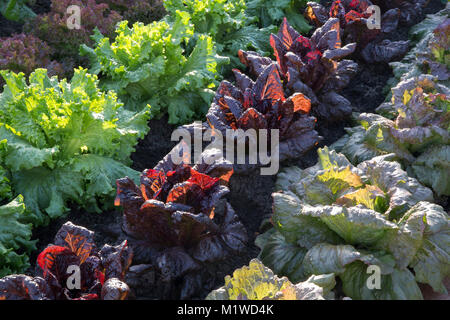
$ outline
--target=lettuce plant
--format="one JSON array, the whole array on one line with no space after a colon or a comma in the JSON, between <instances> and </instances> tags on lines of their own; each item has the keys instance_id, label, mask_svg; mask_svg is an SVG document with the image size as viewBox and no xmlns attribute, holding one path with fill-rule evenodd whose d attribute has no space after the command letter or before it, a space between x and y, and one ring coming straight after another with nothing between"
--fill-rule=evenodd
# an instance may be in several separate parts
<instances>
[{"instance_id":1,"label":"lettuce plant","mask_svg":"<svg viewBox=\"0 0 450 320\"><path fill-rule=\"evenodd\" d=\"M146 170L142 173L139 187L128 177L117 180L117 196L115 204L123 207L124 213L123 229L135 251L135 261L150 263L159 270L162 280L167 282L182 281L181 298L186 298L198 289L196 285L202 281L199 271L204 263L211 265L224 259L230 254L244 249L247 238L246 230L228 203L224 210L219 210L219 200L230 191L226 185L232 173L232 165L223 159L212 162L202 162L192 167L184 163L176 164L173 157L183 151L180 144L153 169ZM216 159L218 155L213 152L209 156Z\"/></svg>"},{"instance_id":2,"label":"lettuce plant","mask_svg":"<svg viewBox=\"0 0 450 320\"><path fill-rule=\"evenodd\" d=\"M246 13L251 16L254 16L258 18L258 23L260 27L267 27L271 25L279 25L285 16L295 29L302 33L306 33L312 28L301 14L305 8L308 0L283 0L279 1L261 0L250 0L246 1L247 7Z\"/></svg>"},{"instance_id":3,"label":"lettuce plant","mask_svg":"<svg viewBox=\"0 0 450 320\"><path fill-rule=\"evenodd\" d=\"M373 114L360 114L357 120L361 125L347 130L349 134L335 144L335 148L347 156L355 164L381 154L395 153L409 171L413 174L423 183L431 187L439 195L450 195L450 184L446 176L450 169L449 165L450 157L450 139L449 135L450 123L449 89L434 84L430 77L424 76L403 81L393 89L392 103L388 103L390 109L395 111L397 115L393 121L382 116ZM443 88L444 92L438 91L439 88ZM384 106L384 110L388 109Z\"/></svg>"},{"instance_id":4,"label":"lettuce plant","mask_svg":"<svg viewBox=\"0 0 450 320\"><path fill-rule=\"evenodd\" d=\"M32 229L32 224L23 223L27 220L29 214L25 209L25 207L22 196L18 196L17 198L10 202L0 206L0 277L17 272L24 272L30 265L28 255L31 251L35 249L35 241L31 241ZM21 254L18 253L20 250Z\"/></svg>"},{"instance_id":5,"label":"lettuce plant","mask_svg":"<svg viewBox=\"0 0 450 320\"><path fill-rule=\"evenodd\" d=\"M164 16L166 12L162 0L95 0L99 3L107 3L110 9L116 11L122 15L123 19L127 21L132 24L139 21L139 22L148 23L159 20Z\"/></svg>"},{"instance_id":6,"label":"lettuce plant","mask_svg":"<svg viewBox=\"0 0 450 320\"><path fill-rule=\"evenodd\" d=\"M450 18L446 18L437 28L433 30L434 39L431 41L430 46L431 51L436 61L441 64L446 65L448 69L450 66Z\"/></svg>"},{"instance_id":7,"label":"lettuce plant","mask_svg":"<svg viewBox=\"0 0 450 320\"><path fill-rule=\"evenodd\" d=\"M26 4L31 1L27 0L0 0L0 12L6 19L19 22L23 22L36 16L36 15Z\"/></svg>"},{"instance_id":8,"label":"lettuce plant","mask_svg":"<svg viewBox=\"0 0 450 320\"><path fill-rule=\"evenodd\" d=\"M448 3L445 9L433 15L428 15L425 20L411 28L410 33L412 39L416 44L405 57L402 61L389 63L394 72L395 79L390 82L393 87L400 81L420 76L422 74L429 74L435 76L439 82L449 87L450 82L449 59L448 46L448 40L450 36L449 24L450 4Z\"/></svg>"},{"instance_id":9,"label":"lettuce plant","mask_svg":"<svg viewBox=\"0 0 450 320\"><path fill-rule=\"evenodd\" d=\"M58 61L62 62L65 68L65 72L64 76L68 78L72 76L74 68L80 65L86 65L88 61L79 56L79 48L81 44L94 45L91 36L97 27L103 35L111 38L114 34L115 25L123 19L117 12L109 10L108 5L104 4L98 4L93 0L82 1L80 0L52 0L51 10L47 13L39 15L34 19L29 21L23 28L28 32L47 42L53 51L52 57ZM67 22L71 14L66 11L72 5L78 5L81 9L81 23L79 29L69 29Z\"/></svg>"},{"instance_id":10,"label":"lettuce plant","mask_svg":"<svg viewBox=\"0 0 450 320\"><path fill-rule=\"evenodd\" d=\"M317 276L312 276L305 281L294 285L285 277L280 278L276 275L260 261L257 259L252 259L248 265L234 271L232 276L226 276L224 286L211 292L206 298L206 300L324 300L326 296L330 294L330 290L334 288L335 284L335 278L333 274Z\"/></svg>"},{"instance_id":11,"label":"lettuce plant","mask_svg":"<svg viewBox=\"0 0 450 320\"><path fill-rule=\"evenodd\" d=\"M326 23L329 17L334 18L339 18L341 27L344 29L343 40L347 43L357 43L357 50L368 63L381 62L388 62L392 60L402 58L406 53L408 49L408 41L400 41L380 40L383 36L396 30L398 24L400 13L400 9L392 9L385 12L381 18L381 29L369 29L368 24L372 13L368 12L368 8L373 4L368 0L339 0L333 2L329 8L313 2L309 3L305 14L308 19L317 26L321 26Z\"/></svg>"},{"instance_id":12,"label":"lettuce plant","mask_svg":"<svg viewBox=\"0 0 450 320\"><path fill-rule=\"evenodd\" d=\"M334 273L341 280L343 293L353 299L423 299L417 283L428 283L435 291L446 292L443 280L450 274L450 230L449 219L443 208L427 201L433 201L432 192L402 170L400 164L391 161L393 155L380 156L364 162L355 167L342 155L324 148L319 150L319 161L317 165L304 170L295 167L287 168L279 175L276 187L278 191L273 194L273 229L258 237L256 243L261 248L260 259L277 274L288 276L292 282L301 281L309 276ZM374 269L380 272L380 288L368 288L367 282Z\"/></svg>"},{"instance_id":13,"label":"lettuce plant","mask_svg":"<svg viewBox=\"0 0 450 320\"><path fill-rule=\"evenodd\" d=\"M219 54L229 57L234 64L239 63L239 61L236 57L238 50L242 49L246 50L249 49L257 51L262 54L269 52L270 48L267 40L274 26L259 28L253 23L255 18L245 13L246 7L246 2L242 0L165 0L164 5L169 14L168 19L171 20L176 16L176 11L188 12L191 16L191 20L196 34L205 34L211 36L214 40Z\"/></svg>"},{"instance_id":14,"label":"lettuce plant","mask_svg":"<svg viewBox=\"0 0 450 320\"><path fill-rule=\"evenodd\" d=\"M0 279L0 300L95 300L99 299L106 300L123 300L127 298L129 291L127 284L122 281L131 263L132 257L132 250L128 246L126 240L117 246L104 245L100 251L96 249L94 239L94 232L67 221L55 235L54 244L49 246L40 253L37 259L38 276L34 277L21 274L8 276ZM69 288L67 283L71 281L69 277L75 272L73 267L78 267L80 274L80 288Z\"/></svg>"},{"instance_id":15,"label":"lettuce plant","mask_svg":"<svg viewBox=\"0 0 450 320\"><path fill-rule=\"evenodd\" d=\"M148 110L136 113L125 110L114 92L101 92L97 86L98 82L97 77L80 68L76 70L70 83L65 79L59 82L56 77L49 78L45 69L38 69L30 75L28 84L24 75L5 71L0 72L7 84L0 96L0 138L8 141L3 153L2 166L10 173L13 192L24 196L27 208L33 213L33 223L40 224L48 222L48 217L55 218L67 212L66 203L71 200L90 210L100 211L96 200L106 203L114 191L113 186L116 179L125 175L137 177L137 173L127 166L131 162L129 158L138 139L143 137L147 131Z\"/></svg>"},{"instance_id":16,"label":"lettuce plant","mask_svg":"<svg viewBox=\"0 0 450 320\"><path fill-rule=\"evenodd\" d=\"M277 60L278 68L286 90L289 94L299 92L305 94L312 102L312 113L318 118L330 121L335 121L351 115L351 105L349 101L337 93L349 84L351 77L357 72L357 64L350 60L340 60L353 53L356 47L355 43L341 47L340 24L338 18L331 18L322 27L317 29L310 38L302 36L284 19L277 35L272 34L270 42ZM239 55L241 62L248 66L251 72L256 76L268 65L272 63L270 59L264 58L254 52L239 51Z\"/></svg>"},{"instance_id":17,"label":"lettuce plant","mask_svg":"<svg viewBox=\"0 0 450 320\"><path fill-rule=\"evenodd\" d=\"M297 158L304 154L316 145L320 139L318 133L314 130L316 119L308 115L311 107L311 101L301 93L297 93L288 98L285 97L281 80L276 64L274 63L264 69L255 81L237 70L233 70L236 78L236 86L227 81L223 81L218 89L213 103L207 115L207 120L210 127L219 130L225 136L228 129L239 129L246 130L250 129L261 130L279 129L279 156L281 161L290 158Z\"/></svg>"},{"instance_id":18,"label":"lettuce plant","mask_svg":"<svg viewBox=\"0 0 450 320\"><path fill-rule=\"evenodd\" d=\"M53 50L43 41L32 35L27 35L23 34L16 34L10 37L0 39L0 69L5 69L17 72L24 72L28 77L36 68L46 68L51 76L56 75L61 76L64 74L62 65L52 59ZM0 85L4 85L4 81L0 80Z\"/></svg>"},{"instance_id":19,"label":"lettuce plant","mask_svg":"<svg viewBox=\"0 0 450 320\"><path fill-rule=\"evenodd\" d=\"M96 42L96 49L91 49L84 45L83 52L91 57L93 65L91 72L101 74L103 78L102 84L105 89L114 89L125 104L129 109L140 110L150 103L153 117L168 112L170 124L184 123L195 118L201 117L206 111L214 94L215 80L218 75L216 70L218 63L221 59L215 54L214 43L210 37L203 35L199 36L194 47L190 53L186 51L185 46L191 44L194 29L191 23L189 14L185 12L177 12L174 24L161 21L146 25L137 22L131 29L125 20L117 26L115 41L111 43L109 39L97 32L94 38Z\"/></svg>"}]
</instances>

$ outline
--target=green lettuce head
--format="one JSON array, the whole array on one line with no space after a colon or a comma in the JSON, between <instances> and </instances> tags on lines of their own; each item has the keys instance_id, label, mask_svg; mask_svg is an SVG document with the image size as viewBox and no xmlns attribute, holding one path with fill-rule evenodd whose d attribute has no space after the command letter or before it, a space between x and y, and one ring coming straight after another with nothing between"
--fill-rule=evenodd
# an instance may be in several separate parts
<instances>
[{"instance_id":1,"label":"green lettuce head","mask_svg":"<svg viewBox=\"0 0 450 320\"><path fill-rule=\"evenodd\" d=\"M148 130L149 109L138 113L125 110L114 92L103 92L99 90L97 77L80 68L76 70L71 82L64 80L60 81L55 77L49 78L45 69L38 69L31 74L27 83L24 75L6 71L0 72L7 84L0 96L0 140L7 142L1 149L1 164L9 175L13 192L24 196L26 206L33 214L32 222L36 224L48 223L48 218L58 217L68 210L66 206L68 201L73 201L92 211L100 211L97 203L108 203L114 195L116 179L127 175L138 179L138 173L128 167L131 163L130 156L139 138L143 137Z\"/></svg>"},{"instance_id":2,"label":"green lettuce head","mask_svg":"<svg viewBox=\"0 0 450 320\"><path fill-rule=\"evenodd\" d=\"M430 203L433 199L432 191L408 176L398 163L391 161L394 155L379 156L364 162L355 167L342 155L324 148L319 150L319 161L317 165L304 170L295 167L286 169L279 174L276 187L278 191L273 194L273 228L257 238L257 245L261 248L260 259L278 274L288 276L291 281L301 281L313 274L317 275L333 273L342 280L344 294L354 299L422 299L417 282L430 284L435 291L446 292L442 282L450 271L450 232L448 216L440 206ZM380 277L373 283L370 277L375 271Z\"/></svg>"}]
</instances>

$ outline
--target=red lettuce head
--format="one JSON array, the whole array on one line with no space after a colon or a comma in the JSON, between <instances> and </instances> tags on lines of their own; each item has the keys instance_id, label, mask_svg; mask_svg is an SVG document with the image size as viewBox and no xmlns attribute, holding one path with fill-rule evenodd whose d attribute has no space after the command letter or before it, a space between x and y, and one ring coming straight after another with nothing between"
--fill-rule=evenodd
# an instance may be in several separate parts
<instances>
[{"instance_id":1,"label":"red lettuce head","mask_svg":"<svg viewBox=\"0 0 450 320\"><path fill-rule=\"evenodd\" d=\"M310 38L302 36L290 26L285 18L277 35L271 34L271 42L277 61L277 70L281 76L285 92L290 93L302 93L311 101L312 109L312 114L321 120L327 122L339 121L351 115L352 109L349 101L337 93L346 87L357 71L357 65L354 61L342 59L354 52L356 44L352 43L342 47L340 23L338 18L331 18L321 27L317 29ZM258 76L266 68L273 63L270 59L262 57L254 52L239 51L239 56L242 63L246 65L254 76Z\"/></svg>"},{"instance_id":2,"label":"red lettuce head","mask_svg":"<svg viewBox=\"0 0 450 320\"><path fill-rule=\"evenodd\" d=\"M176 164L173 160L173 156L183 151L180 143L154 169L146 170L141 174L141 186L137 186L129 177L117 180L117 196L115 204L123 207L124 213L124 229L135 249L136 260L157 265L166 279L174 279L200 267L199 263L207 261L212 262L225 258L229 253L242 250L247 238L245 229L230 206L226 205L224 212L217 213L217 206L223 207L221 199L229 190L226 185L232 173L232 165L223 159L217 160L212 164L203 160L210 156L216 159L216 154L205 152L202 157L202 161L194 166L186 164Z\"/></svg>"},{"instance_id":3,"label":"red lettuce head","mask_svg":"<svg viewBox=\"0 0 450 320\"><path fill-rule=\"evenodd\" d=\"M388 62L403 57L406 53L408 49L408 41L397 41L383 40L384 35L394 31L398 25L400 14L400 10L397 8L390 9L383 14L381 18L381 28L369 28L370 20L373 12L368 8L373 5L371 1L367 0L339 0L332 3L329 9L317 3L309 2L305 15L312 23L318 26L322 26L327 22L329 18L338 18L342 29L344 30L343 39L345 43L349 43L353 42L357 43L357 50L365 61L369 63L378 62Z\"/></svg>"},{"instance_id":4,"label":"red lettuce head","mask_svg":"<svg viewBox=\"0 0 450 320\"><path fill-rule=\"evenodd\" d=\"M271 34L271 44L283 77L291 81L292 74L291 70L295 71L303 82L315 92L319 92L325 84L328 79L332 78L333 74L338 70L338 60L350 55L355 50L356 44L353 43L341 48L341 35L339 19L335 18L329 20L320 28L318 28L310 38L303 36L290 26L285 18L277 35Z\"/></svg>"},{"instance_id":5,"label":"red lettuce head","mask_svg":"<svg viewBox=\"0 0 450 320\"><path fill-rule=\"evenodd\" d=\"M227 130L235 130L240 129L244 130L253 129L257 131L261 129L278 129L280 141L279 149L281 160L291 157L296 157L300 156L315 146L320 139L314 128L316 119L308 115L311 109L311 102L303 93L297 93L286 99L277 65L272 62L269 66L261 67L261 72L255 81L238 70L233 70L236 80L236 86L227 81L223 81L218 89L213 103L207 115L207 120L210 127L220 131L225 136ZM241 51L240 56L247 55L248 59L267 59L251 54L249 58L246 52ZM263 64L253 63L258 69Z\"/></svg>"},{"instance_id":6,"label":"red lettuce head","mask_svg":"<svg viewBox=\"0 0 450 320\"><path fill-rule=\"evenodd\" d=\"M82 300L113 299L122 300L127 298L129 290L128 286L122 281L131 263L133 254L126 241L115 247L107 245L97 252L94 241L94 233L85 228L67 222L61 228L55 237L55 244L49 246L39 254L37 261L39 276L35 278L23 275L14 275L6 277L0 280L0 298L13 299L42 300L46 299L67 300ZM78 271L80 283L78 288L76 281L71 281ZM71 282L74 286L69 286Z\"/></svg>"}]
</instances>

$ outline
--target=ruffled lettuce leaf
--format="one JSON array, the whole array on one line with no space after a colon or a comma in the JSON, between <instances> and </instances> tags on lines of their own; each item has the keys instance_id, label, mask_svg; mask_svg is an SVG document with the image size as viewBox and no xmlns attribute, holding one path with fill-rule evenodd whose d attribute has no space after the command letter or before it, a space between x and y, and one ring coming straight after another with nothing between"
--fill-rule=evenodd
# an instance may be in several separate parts
<instances>
[{"instance_id":1,"label":"ruffled lettuce leaf","mask_svg":"<svg viewBox=\"0 0 450 320\"><path fill-rule=\"evenodd\" d=\"M7 199L10 199L12 195L12 189L11 191L10 181L6 175L7 174L6 170L2 167L0 165L0 202L2 202ZM6 142L6 140L3 141Z\"/></svg>"},{"instance_id":2,"label":"ruffled lettuce leaf","mask_svg":"<svg viewBox=\"0 0 450 320\"><path fill-rule=\"evenodd\" d=\"M408 269L400 270L393 267L393 262L392 258L388 256L368 254L358 250L349 245L337 245L319 244L309 250L305 258L304 263L305 269L310 273L315 273L320 274L329 272L333 272L342 280L344 293L353 299L358 300L418 300L423 299L421 292L417 284L414 280L414 276ZM370 289L368 285L372 273L367 271L369 266L377 266L381 271L379 289L375 288Z\"/></svg>"},{"instance_id":3,"label":"ruffled lettuce leaf","mask_svg":"<svg viewBox=\"0 0 450 320\"><path fill-rule=\"evenodd\" d=\"M445 178L450 170L450 147L448 144L443 146L437 146L431 147L426 150L418 157L415 160L411 165L412 171L418 180L431 187L439 194L450 195L450 182Z\"/></svg>"}]
</instances>

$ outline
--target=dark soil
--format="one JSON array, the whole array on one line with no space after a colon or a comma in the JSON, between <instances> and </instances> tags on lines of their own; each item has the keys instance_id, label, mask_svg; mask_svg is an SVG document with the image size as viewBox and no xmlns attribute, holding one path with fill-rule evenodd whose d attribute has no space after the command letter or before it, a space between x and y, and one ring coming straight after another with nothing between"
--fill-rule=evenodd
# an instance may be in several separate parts
<instances>
[{"instance_id":1,"label":"dark soil","mask_svg":"<svg viewBox=\"0 0 450 320\"><path fill-rule=\"evenodd\" d=\"M246 252L240 255L233 255L214 270L206 271L210 274L215 273L209 284L205 286L203 291L194 295L194 299L202 299L208 294L212 287L216 288L223 285L224 276L245 265L259 254L259 250L254 244L255 237L262 231L260 227L271 214L272 206L271 194L274 190L275 177L256 174L248 174L238 173L233 176L230 182L231 191L227 198L247 229L249 237L249 244ZM117 210L106 211L101 214L87 213L73 206L68 216L52 222L50 226L36 229L33 234L33 239L39 239L38 250L31 255L31 261L36 261L37 254L48 244L52 242L54 236L63 223L70 221L95 231L97 245L101 247L104 243L115 244L121 242L121 213ZM385 100L386 94L383 90L392 74L391 70L387 64L369 65L358 60L359 66L359 71L348 87L341 94L352 103L354 112L373 112ZM169 141L174 127L167 124L167 116L158 120L150 120L150 133L140 142L132 156L133 168L140 171L153 167L175 146L176 142ZM336 141L345 133L344 127L352 125L348 122L341 122L332 125L318 124L319 133L325 138L319 146L328 145ZM148 278L142 278L142 284L130 285L135 289L133 297L138 299L149 298L161 298L160 292L150 293L141 290L143 284L156 282ZM294 164L304 168L314 165L317 160L316 150L313 150ZM402 25L396 32L388 37L392 40L407 40L409 27ZM439 0L432 0L424 12L433 13L438 11L445 6ZM0 18L0 35L7 35L9 30L17 30L17 25L6 23ZM448 206L448 198L439 201ZM173 293L163 296L174 297ZM48 1L38 1L38 3L48 3Z\"/></svg>"},{"instance_id":2,"label":"dark soil","mask_svg":"<svg viewBox=\"0 0 450 320\"><path fill-rule=\"evenodd\" d=\"M177 143L177 141L171 141L172 132L177 128L175 126L168 124L168 116L164 116L158 120L150 120L149 123L150 130L146 137L142 140L141 140L136 148L136 152L131 155L133 162L132 168L138 171L142 171L149 168L153 168L166 154L170 152Z\"/></svg>"}]
</instances>

